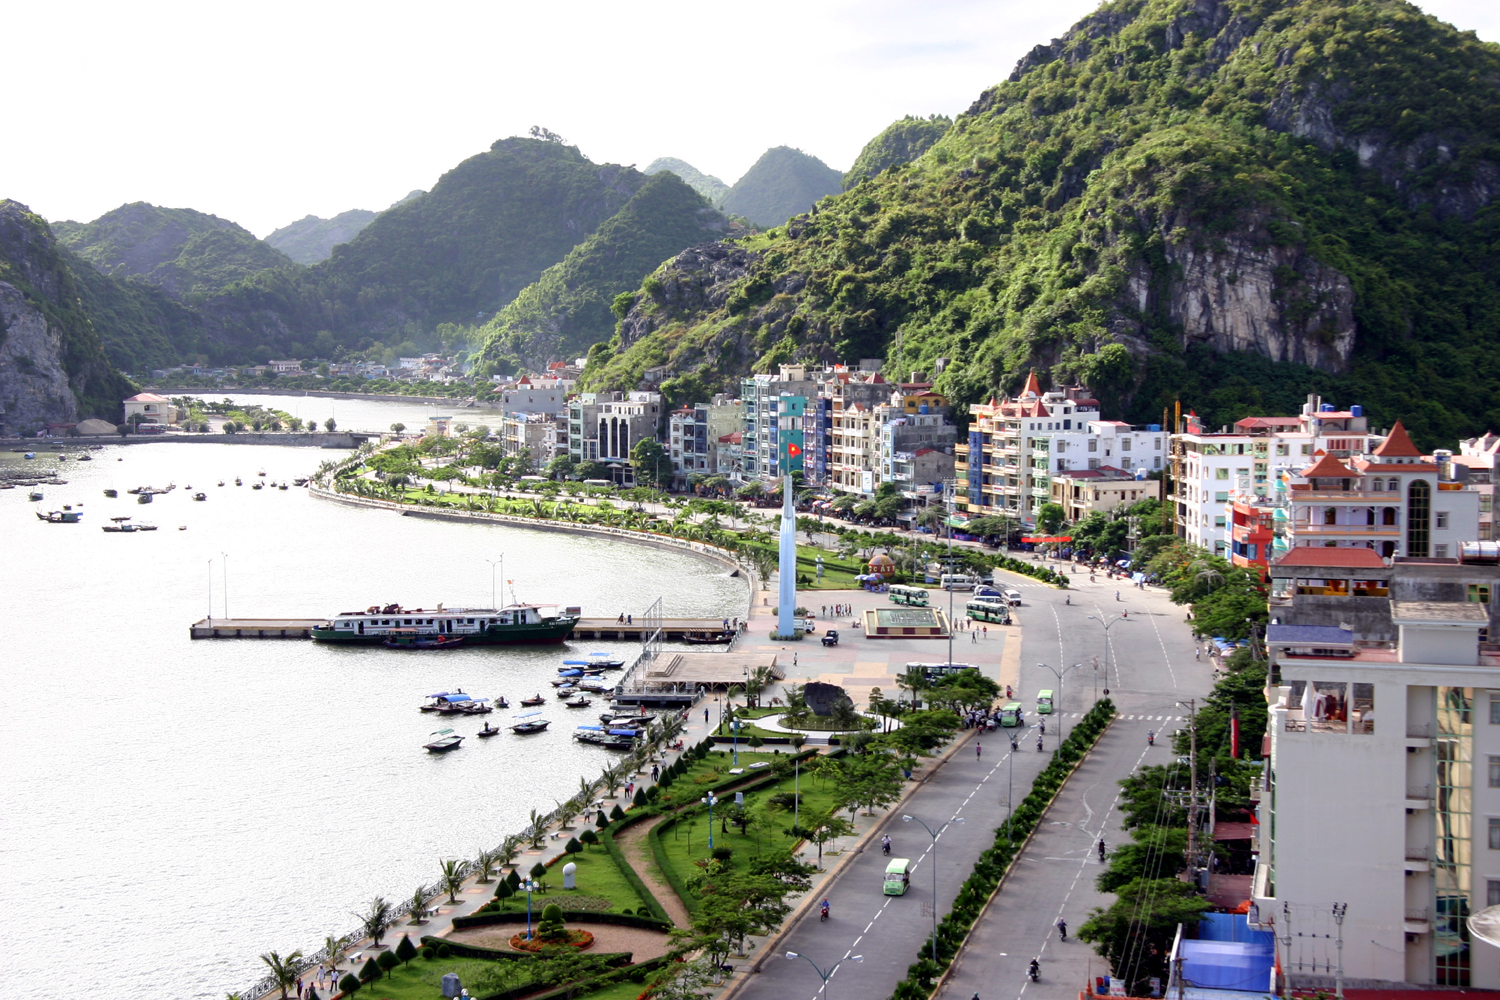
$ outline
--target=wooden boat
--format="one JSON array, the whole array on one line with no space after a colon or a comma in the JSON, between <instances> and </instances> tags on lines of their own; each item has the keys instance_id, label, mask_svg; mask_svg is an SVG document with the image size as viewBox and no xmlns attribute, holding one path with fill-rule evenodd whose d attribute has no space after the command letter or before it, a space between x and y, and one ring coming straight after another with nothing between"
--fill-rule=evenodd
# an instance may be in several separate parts
<instances>
[{"instance_id":1,"label":"wooden boat","mask_svg":"<svg viewBox=\"0 0 1500 1000\"><path fill-rule=\"evenodd\" d=\"M610 728L601 726L580 726L573 735L575 740L611 749L626 750L632 749L640 732L633 729Z\"/></svg>"},{"instance_id":2,"label":"wooden boat","mask_svg":"<svg viewBox=\"0 0 1500 1000\"><path fill-rule=\"evenodd\" d=\"M153 494L149 493L142 493L137 496L137 504L149 504L153 502Z\"/></svg>"},{"instance_id":3,"label":"wooden boat","mask_svg":"<svg viewBox=\"0 0 1500 1000\"><path fill-rule=\"evenodd\" d=\"M193 495L192 499L195 501L207 501L207 494L202 492L198 492Z\"/></svg>"},{"instance_id":4,"label":"wooden boat","mask_svg":"<svg viewBox=\"0 0 1500 1000\"><path fill-rule=\"evenodd\" d=\"M260 469L257 474L260 477L265 477L266 473L264 469Z\"/></svg>"},{"instance_id":5,"label":"wooden boat","mask_svg":"<svg viewBox=\"0 0 1500 1000\"><path fill-rule=\"evenodd\" d=\"M234 481L236 486L242 486L242 481L240 477L236 477Z\"/></svg>"},{"instance_id":6,"label":"wooden boat","mask_svg":"<svg viewBox=\"0 0 1500 1000\"><path fill-rule=\"evenodd\" d=\"M222 480L220 480L217 484L218 487L223 487L226 483Z\"/></svg>"},{"instance_id":7,"label":"wooden boat","mask_svg":"<svg viewBox=\"0 0 1500 1000\"><path fill-rule=\"evenodd\" d=\"M453 729L443 729L430 734L434 738L429 742L424 744L424 748L433 753L443 753L459 748L464 737L455 733Z\"/></svg>"},{"instance_id":8,"label":"wooden boat","mask_svg":"<svg viewBox=\"0 0 1500 1000\"><path fill-rule=\"evenodd\" d=\"M155 525L144 523L132 523L130 517L118 517L110 519L115 523L101 527L103 531L114 533L132 533L158 530Z\"/></svg>"},{"instance_id":9,"label":"wooden boat","mask_svg":"<svg viewBox=\"0 0 1500 1000\"><path fill-rule=\"evenodd\" d=\"M418 650L449 649L463 645L465 639L460 636L447 636L429 632L424 632L413 629L392 629L382 643L389 648Z\"/></svg>"},{"instance_id":10,"label":"wooden boat","mask_svg":"<svg viewBox=\"0 0 1500 1000\"><path fill-rule=\"evenodd\" d=\"M519 714L516 718L527 720L515 724L510 727L513 733L520 734L527 734L545 731L550 724L548 720L537 718L541 713L538 711Z\"/></svg>"},{"instance_id":11,"label":"wooden boat","mask_svg":"<svg viewBox=\"0 0 1500 1000\"><path fill-rule=\"evenodd\" d=\"M108 498L117 498L119 494L117 489L110 488L103 490L103 495Z\"/></svg>"},{"instance_id":12,"label":"wooden boat","mask_svg":"<svg viewBox=\"0 0 1500 1000\"><path fill-rule=\"evenodd\" d=\"M86 453L78 457L78 460L88 462L93 460L92 456Z\"/></svg>"},{"instance_id":13,"label":"wooden boat","mask_svg":"<svg viewBox=\"0 0 1500 1000\"><path fill-rule=\"evenodd\" d=\"M524 706L538 706L544 704L546 699L539 694L538 694L531 698L522 699L520 704Z\"/></svg>"},{"instance_id":14,"label":"wooden boat","mask_svg":"<svg viewBox=\"0 0 1500 1000\"><path fill-rule=\"evenodd\" d=\"M44 496L42 492L37 490L33 490L28 493L28 500L34 502L40 501L44 499Z\"/></svg>"},{"instance_id":15,"label":"wooden boat","mask_svg":"<svg viewBox=\"0 0 1500 1000\"><path fill-rule=\"evenodd\" d=\"M502 694L496 701L496 706L501 709L506 709L510 708L510 704Z\"/></svg>"},{"instance_id":16,"label":"wooden boat","mask_svg":"<svg viewBox=\"0 0 1500 1000\"><path fill-rule=\"evenodd\" d=\"M563 703L568 708L587 708L592 704L592 700L580 694L580 695Z\"/></svg>"},{"instance_id":17,"label":"wooden boat","mask_svg":"<svg viewBox=\"0 0 1500 1000\"><path fill-rule=\"evenodd\" d=\"M256 490L260 490L264 488L264 484L260 482L256 482L252 484L252 489Z\"/></svg>"},{"instance_id":18,"label":"wooden boat","mask_svg":"<svg viewBox=\"0 0 1500 1000\"><path fill-rule=\"evenodd\" d=\"M82 512L65 510L63 511L54 511L44 514L40 511L36 512L38 519L50 523L78 523L83 516Z\"/></svg>"},{"instance_id":19,"label":"wooden boat","mask_svg":"<svg viewBox=\"0 0 1500 1000\"><path fill-rule=\"evenodd\" d=\"M289 488L286 483L280 483L277 488L282 491L287 491Z\"/></svg>"},{"instance_id":20,"label":"wooden boat","mask_svg":"<svg viewBox=\"0 0 1500 1000\"><path fill-rule=\"evenodd\" d=\"M589 654L588 662L591 667L606 669L624 668L625 660L601 651Z\"/></svg>"},{"instance_id":21,"label":"wooden boat","mask_svg":"<svg viewBox=\"0 0 1500 1000\"><path fill-rule=\"evenodd\" d=\"M492 726L487 722L483 728L475 734L480 738L488 738L500 734L500 729Z\"/></svg>"}]
</instances>

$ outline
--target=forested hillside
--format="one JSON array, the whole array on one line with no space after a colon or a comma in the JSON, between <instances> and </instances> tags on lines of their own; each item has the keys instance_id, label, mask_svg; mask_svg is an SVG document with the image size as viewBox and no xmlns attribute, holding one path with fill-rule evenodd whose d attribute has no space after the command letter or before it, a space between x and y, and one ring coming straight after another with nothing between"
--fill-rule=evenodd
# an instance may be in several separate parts
<instances>
[{"instance_id":1,"label":"forested hillside","mask_svg":"<svg viewBox=\"0 0 1500 1000\"><path fill-rule=\"evenodd\" d=\"M1401 416L1426 445L1500 426L1500 255L1495 196L1500 190L1500 49L1393 0L1115 0L1024 59L1009 79L987 90L926 155L868 180L738 249L740 263L660 269L635 295L612 352L601 352L589 376L595 385L632 385L647 365L672 363L705 387L779 360L886 356L892 371L944 369L937 384L966 403L1018 385L1029 366L1090 383L1117 415L1153 420L1179 395L1215 424L1267 406L1288 412L1308 389L1371 407L1378 424Z\"/></svg>"},{"instance_id":2,"label":"forested hillside","mask_svg":"<svg viewBox=\"0 0 1500 1000\"><path fill-rule=\"evenodd\" d=\"M583 356L594 343L609 339L615 323L611 305L617 295L633 290L661 262L690 245L722 235L728 226L723 216L673 172L656 173L621 210L517 296L484 328L485 344L477 359L482 373L515 371L519 366L540 367L549 361Z\"/></svg>"},{"instance_id":3,"label":"forested hillside","mask_svg":"<svg viewBox=\"0 0 1500 1000\"><path fill-rule=\"evenodd\" d=\"M377 212L353 208L328 219L310 215L274 231L266 237L266 242L298 263L312 265L328 258L336 245L348 242L376 217Z\"/></svg>"},{"instance_id":4,"label":"forested hillside","mask_svg":"<svg viewBox=\"0 0 1500 1000\"><path fill-rule=\"evenodd\" d=\"M654 175L662 171L671 171L696 191L713 206L718 206L728 194L730 187L717 177L705 174L686 162L673 157L661 157L654 161L643 170L648 175Z\"/></svg>"},{"instance_id":5,"label":"forested hillside","mask_svg":"<svg viewBox=\"0 0 1500 1000\"><path fill-rule=\"evenodd\" d=\"M853 165L843 178L843 185L846 189L877 175L890 167L910 162L932 147L952 127L952 119L942 115L932 115L926 118L908 115L892 123L864 147Z\"/></svg>"},{"instance_id":6,"label":"forested hillside","mask_svg":"<svg viewBox=\"0 0 1500 1000\"><path fill-rule=\"evenodd\" d=\"M796 213L805 212L821 198L841 190L842 175L816 158L796 149L780 146L767 150L733 186L719 205L724 211L763 226L779 225Z\"/></svg>"},{"instance_id":7,"label":"forested hillside","mask_svg":"<svg viewBox=\"0 0 1500 1000\"><path fill-rule=\"evenodd\" d=\"M139 278L179 298L215 292L234 282L264 269L293 266L292 260L235 223L191 209L162 208L138 201L108 212L90 223L58 222L51 228L61 244L108 276Z\"/></svg>"}]
</instances>

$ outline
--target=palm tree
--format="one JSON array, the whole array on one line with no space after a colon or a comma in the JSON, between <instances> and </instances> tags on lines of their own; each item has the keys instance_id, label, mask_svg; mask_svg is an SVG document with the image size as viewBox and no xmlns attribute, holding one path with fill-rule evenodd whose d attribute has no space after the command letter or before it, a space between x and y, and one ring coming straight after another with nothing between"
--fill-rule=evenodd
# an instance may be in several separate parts
<instances>
[{"instance_id":1,"label":"palm tree","mask_svg":"<svg viewBox=\"0 0 1500 1000\"><path fill-rule=\"evenodd\" d=\"M610 798L614 798L616 790L624 783L624 768L619 764L612 764L605 769L601 777L603 785L608 789Z\"/></svg>"},{"instance_id":2,"label":"palm tree","mask_svg":"<svg viewBox=\"0 0 1500 1000\"><path fill-rule=\"evenodd\" d=\"M344 937L330 936L325 937L324 950L328 956L327 962L331 970L336 971L343 952L347 946L347 942Z\"/></svg>"},{"instance_id":3,"label":"palm tree","mask_svg":"<svg viewBox=\"0 0 1500 1000\"><path fill-rule=\"evenodd\" d=\"M543 815L534 808L530 810L530 817L531 843L534 848L542 847L545 834Z\"/></svg>"},{"instance_id":4,"label":"palm tree","mask_svg":"<svg viewBox=\"0 0 1500 1000\"><path fill-rule=\"evenodd\" d=\"M497 863L502 867L511 865L518 854L521 838L514 835L508 835L496 851Z\"/></svg>"},{"instance_id":5,"label":"palm tree","mask_svg":"<svg viewBox=\"0 0 1500 1000\"><path fill-rule=\"evenodd\" d=\"M560 828L564 830L570 829L569 823L581 812L577 797L566 801L554 800L559 805L554 814L560 819Z\"/></svg>"},{"instance_id":6,"label":"palm tree","mask_svg":"<svg viewBox=\"0 0 1500 1000\"><path fill-rule=\"evenodd\" d=\"M282 958L275 950L260 955L260 959L270 968L272 978L281 991L282 1000L286 999L288 989L296 983L301 969L300 960L303 954L299 949Z\"/></svg>"},{"instance_id":7,"label":"palm tree","mask_svg":"<svg viewBox=\"0 0 1500 1000\"><path fill-rule=\"evenodd\" d=\"M774 675L770 667L764 666L758 666L751 671L745 683L745 690L754 707L759 707L759 696L774 680ZM674 716L673 718L680 722L680 717Z\"/></svg>"},{"instance_id":8,"label":"palm tree","mask_svg":"<svg viewBox=\"0 0 1500 1000\"><path fill-rule=\"evenodd\" d=\"M372 900L363 914L353 914L361 921L364 934L370 938L375 946L379 947L380 941L389 923L392 909L391 904L382 897L378 896Z\"/></svg>"},{"instance_id":9,"label":"palm tree","mask_svg":"<svg viewBox=\"0 0 1500 1000\"><path fill-rule=\"evenodd\" d=\"M423 885L419 885L414 891L409 906L411 918L410 923L415 926L425 923L427 901L430 896L429 890Z\"/></svg>"},{"instance_id":10,"label":"palm tree","mask_svg":"<svg viewBox=\"0 0 1500 1000\"><path fill-rule=\"evenodd\" d=\"M475 864L479 871L478 884L487 884L492 881L490 875L497 862L499 853L497 849L486 849L482 848L476 853Z\"/></svg>"},{"instance_id":11,"label":"palm tree","mask_svg":"<svg viewBox=\"0 0 1500 1000\"><path fill-rule=\"evenodd\" d=\"M456 894L461 889L464 877L462 868L463 862L457 859L440 860L441 873L441 881L449 896L448 902L452 904L457 903Z\"/></svg>"}]
</instances>

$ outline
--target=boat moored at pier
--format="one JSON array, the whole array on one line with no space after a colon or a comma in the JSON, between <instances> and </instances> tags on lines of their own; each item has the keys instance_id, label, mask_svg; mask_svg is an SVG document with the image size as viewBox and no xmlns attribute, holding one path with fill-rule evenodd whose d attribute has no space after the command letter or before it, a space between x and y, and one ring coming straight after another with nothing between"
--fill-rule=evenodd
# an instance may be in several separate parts
<instances>
[{"instance_id":1,"label":"boat moored at pier","mask_svg":"<svg viewBox=\"0 0 1500 1000\"><path fill-rule=\"evenodd\" d=\"M577 610L556 611L555 606L518 604L500 609L445 609L440 605L435 609L404 609L398 605L374 606L363 611L342 613L312 628L312 638L320 642L358 644L384 643L392 636L420 635L455 639L469 645L556 643L566 640L580 620Z\"/></svg>"}]
</instances>

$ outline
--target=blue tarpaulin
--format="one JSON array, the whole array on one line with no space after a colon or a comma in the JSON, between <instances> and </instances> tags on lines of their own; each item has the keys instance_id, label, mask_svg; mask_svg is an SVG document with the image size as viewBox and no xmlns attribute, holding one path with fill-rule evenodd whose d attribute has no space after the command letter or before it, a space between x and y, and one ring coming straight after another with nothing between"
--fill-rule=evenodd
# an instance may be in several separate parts
<instances>
[{"instance_id":1,"label":"blue tarpaulin","mask_svg":"<svg viewBox=\"0 0 1500 1000\"><path fill-rule=\"evenodd\" d=\"M1244 914L1205 914L1199 925L1199 939L1181 941L1182 975L1187 984L1205 988L1258 991L1267 989L1274 960L1275 943L1272 932L1250 929Z\"/></svg>"}]
</instances>

